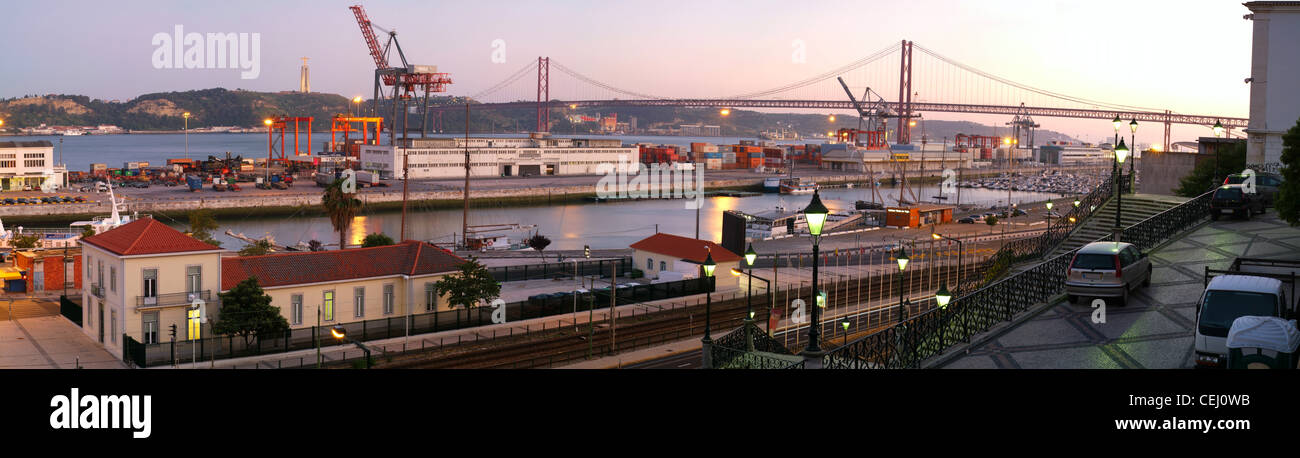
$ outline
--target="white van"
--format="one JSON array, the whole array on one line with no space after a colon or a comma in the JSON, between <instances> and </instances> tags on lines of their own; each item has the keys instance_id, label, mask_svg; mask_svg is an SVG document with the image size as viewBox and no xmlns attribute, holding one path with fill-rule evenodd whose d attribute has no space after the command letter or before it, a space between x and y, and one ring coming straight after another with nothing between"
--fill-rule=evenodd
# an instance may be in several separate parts
<instances>
[{"instance_id":1,"label":"white van","mask_svg":"<svg viewBox=\"0 0 1300 458\"><path fill-rule=\"evenodd\" d=\"M1288 292L1294 289L1294 281L1287 283L1266 274L1240 271L1242 257L1233 263L1233 269L1225 271L1206 270L1207 286L1196 306L1195 353L1195 365L1199 368L1222 368L1226 366L1228 350L1226 345L1228 334L1235 319L1244 316L1278 317L1289 320L1295 317L1295 306L1287 300L1292 296ZM1225 274L1211 277L1212 272Z\"/></svg>"}]
</instances>

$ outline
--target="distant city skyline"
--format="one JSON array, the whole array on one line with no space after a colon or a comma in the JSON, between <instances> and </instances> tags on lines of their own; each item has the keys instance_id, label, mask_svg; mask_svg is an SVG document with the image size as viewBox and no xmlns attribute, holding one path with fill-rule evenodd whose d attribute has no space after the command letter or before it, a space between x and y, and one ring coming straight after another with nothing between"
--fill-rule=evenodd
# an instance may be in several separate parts
<instances>
[{"instance_id":1,"label":"distant city skyline","mask_svg":"<svg viewBox=\"0 0 1300 458\"><path fill-rule=\"evenodd\" d=\"M633 91L672 97L719 96L770 88L825 72L906 38L980 70L1036 87L1089 99L1200 114L1246 117L1249 90L1251 23L1241 17L1249 11L1237 2L1092 2L921 1L898 4L867 2L684 2L460 2L370 1L363 4L376 25L396 30L410 63L437 65L455 80L446 95L469 96L497 83L539 56L548 56L585 75ZM373 64L348 6L358 1L297 1L197 3L147 0L120 4L56 1L7 5L7 23L0 27L0 56L10 69L0 74L0 98L59 93L125 100L149 93L218 87L264 91L297 91L303 56L311 58L313 91L370 97ZM176 24L196 33L256 33L260 35L260 71L255 79L243 79L236 69L156 69L151 63L154 34L171 32ZM1041 117L1043 127L1097 141L1108 131L1108 122ZM933 113L926 117L1002 124L1008 117ZM1208 133L1197 126L1174 126L1176 141ZM1145 128L1139 134L1139 143L1160 142L1163 129ZM790 46L796 39L806 47L804 62L792 63ZM504 41L506 62L492 62L495 40Z\"/></svg>"}]
</instances>

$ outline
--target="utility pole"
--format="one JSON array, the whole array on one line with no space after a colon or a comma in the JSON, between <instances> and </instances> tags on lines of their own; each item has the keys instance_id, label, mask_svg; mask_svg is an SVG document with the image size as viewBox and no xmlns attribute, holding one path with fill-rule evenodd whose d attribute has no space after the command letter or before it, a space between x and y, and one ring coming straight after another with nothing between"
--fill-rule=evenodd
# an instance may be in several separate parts
<instances>
[{"instance_id":1,"label":"utility pole","mask_svg":"<svg viewBox=\"0 0 1300 458\"><path fill-rule=\"evenodd\" d=\"M406 240L406 220L408 200L409 174L409 155L408 157L409 148L403 146L403 195L402 204L401 227L399 242Z\"/></svg>"},{"instance_id":2,"label":"utility pole","mask_svg":"<svg viewBox=\"0 0 1300 458\"><path fill-rule=\"evenodd\" d=\"M618 263L612 261L611 266L611 279L610 294L611 348L611 354L616 354L616 322L617 314L615 313L616 301L616 280L618 267Z\"/></svg>"},{"instance_id":3,"label":"utility pole","mask_svg":"<svg viewBox=\"0 0 1300 458\"><path fill-rule=\"evenodd\" d=\"M468 216L469 202L468 197L469 193L471 164L469 151L470 105L466 102L465 131L464 135L465 149L465 179L463 205L463 210L462 239L466 247L468 247Z\"/></svg>"}]
</instances>

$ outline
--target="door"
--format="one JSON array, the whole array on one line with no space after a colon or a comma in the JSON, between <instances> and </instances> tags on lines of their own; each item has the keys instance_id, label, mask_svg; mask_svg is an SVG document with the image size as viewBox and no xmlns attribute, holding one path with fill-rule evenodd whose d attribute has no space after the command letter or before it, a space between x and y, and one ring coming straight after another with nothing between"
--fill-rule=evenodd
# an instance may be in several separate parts
<instances>
[{"instance_id":1,"label":"door","mask_svg":"<svg viewBox=\"0 0 1300 458\"><path fill-rule=\"evenodd\" d=\"M503 165L503 176L508 176L506 177L512 176L512 172L513 166L511 165Z\"/></svg>"},{"instance_id":2,"label":"door","mask_svg":"<svg viewBox=\"0 0 1300 458\"><path fill-rule=\"evenodd\" d=\"M98 317L97 322L99 325L98 339L99 343L104 343L104 327L103 310L103 306L102 302L95 301L91 301L96 303L95 304L97 311L97 315Z\"/></svg>"}]
</instances>

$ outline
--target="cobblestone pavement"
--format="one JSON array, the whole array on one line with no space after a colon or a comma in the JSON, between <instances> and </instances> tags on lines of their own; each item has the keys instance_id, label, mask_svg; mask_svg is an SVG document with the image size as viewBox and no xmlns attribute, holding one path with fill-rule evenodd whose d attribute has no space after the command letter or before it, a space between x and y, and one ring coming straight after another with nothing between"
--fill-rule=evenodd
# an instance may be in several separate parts
<instances>
[{"instance_id":1,"label":"cobblestone pavement","mask_svg":"<svg viewBox=\"0 0 1300 458\"><path fill-rule=\"evenodd\" d=\"M1204 268L1224 269L1238 256L1300 259L1300 228L1290 227L1271 211L1250 221L1222 220L1202 226L1150 255L1154 268L1151 286L1137 290L1126 307L1109 307L1106 311L1106 323L1092 322L1093 308L1081 300L1080 305L1058 302L1034 317L973 348L968 354L945 363L944 368L1041 368L1046 369L1103 368L1191 368L1194 364L1193 342L1196 304L1203 290Z\"/></svg>"}]
</instances>

